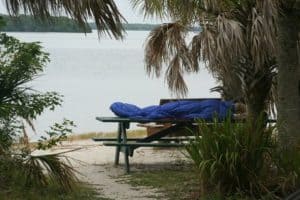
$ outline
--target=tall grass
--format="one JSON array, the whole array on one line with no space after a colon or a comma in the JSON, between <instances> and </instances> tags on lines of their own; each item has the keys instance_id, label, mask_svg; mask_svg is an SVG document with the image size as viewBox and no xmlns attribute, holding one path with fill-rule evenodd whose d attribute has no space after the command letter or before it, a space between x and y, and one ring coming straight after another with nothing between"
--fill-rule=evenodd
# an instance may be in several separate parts
<instances>
[{"instance_id":1,"label":"tall grass","mask_svg":"<svg viewBox=\"0 0 300 200\"><path fill-rule=\"evenodd\" d=\"M277 198L289 189L295 187L297 180L296 176L293 176L295 182L291 182L291 177L282 176L284 169L279 164L282 166L283 161L281 152L277 149L279 148L276 138L272 136L275 127L265 127L265 121L261 118L254 120L249 120L243 123L232 123L229 119L221 123L216 120L210 124L199 121L199 130L196 134L196 139L188 144L186 148L189 157L194 161L195 165L199 172L201 179L201 185L203 192L207 191L210 187L224 195L231 195L237 193L242 193L253 198L259 198L261 197L273 199ZM300 166L300 163L293 162L296 164L290 167L294 169ZM282 180L289 184L285 189ZM288 174L287 169L284 174Z\"/></svg>"}]
</instances>

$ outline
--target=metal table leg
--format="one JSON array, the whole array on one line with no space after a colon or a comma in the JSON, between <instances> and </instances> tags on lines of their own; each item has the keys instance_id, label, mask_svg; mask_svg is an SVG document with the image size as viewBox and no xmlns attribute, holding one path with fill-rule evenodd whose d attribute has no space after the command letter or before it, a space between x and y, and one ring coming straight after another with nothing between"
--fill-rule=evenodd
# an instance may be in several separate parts
<instances>
[{"instance_id":1,"label":"metal table leg","mask_svg":"<svg viewBox=\"0 0 300 200\"><path fill-rule=\"evenodd\" d=\"M115 159L114 165L118 165L119 163L119 159L121 148L120 146L116 146ZM117 142L120 143L122 138L121 139L122 133L122 124L120 121L118 124Z\"/></svg>"},{"instance_id":2,"label":"metal table leg","mask_svg":"<svg viewBox=\"0 0 300 200\"><path fill-rule=\"evenodd\" d=\"M126 173L129 173L130 172L129 157L129 147L123 147L124 149L125 169ZM126 129L129 128L129 124L125 123L122 123L121 129L122 131L122 143L127 143L127 136Z\"/></svg>"}]
</instances>

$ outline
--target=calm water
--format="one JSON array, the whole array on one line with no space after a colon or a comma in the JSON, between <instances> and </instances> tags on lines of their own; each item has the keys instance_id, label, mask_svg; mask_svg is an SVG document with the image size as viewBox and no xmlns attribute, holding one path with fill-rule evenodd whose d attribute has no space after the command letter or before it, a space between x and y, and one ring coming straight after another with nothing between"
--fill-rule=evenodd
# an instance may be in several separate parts
<instances>
[{"instance_id":1,"label":"calm water","mask_svg":"<svg viewBox=\"0 0 300 200\"><path fill-rule=\"evenodd\" d=\"M114 116L109 109L111 103L117 101L131 103L141 106L145 106L157 104L160 98L168 98L172 97L163 78L157 79L147 77L144 68L144 53L143 49L145 40L149 32L137 31L129 31L124 41L117 41L109 38L103 37L99 41L96 33L87 34L53 33L8 33L24 41L40 41L45 50L50 53L51 62L50 62L42 75L32 83L32 87L40 91L56 91L65 96L63 106L58 108L53 112L47 111L40 118L34 122L38 133L40 134L55 122L61 122L63 118L73 120L77 126L74 130L75 133L80 133L94 131L111 131L116 129L116 124L104 124L95 120L95 116ZM210 93L209 89L215 85L214 81L203 67L200 73L186 76L189 89L189 93L188 97L214 97L219 96L215 93ZM38 135L33 135L32 138L37 138Z\"/></svg>"}]
</instances>

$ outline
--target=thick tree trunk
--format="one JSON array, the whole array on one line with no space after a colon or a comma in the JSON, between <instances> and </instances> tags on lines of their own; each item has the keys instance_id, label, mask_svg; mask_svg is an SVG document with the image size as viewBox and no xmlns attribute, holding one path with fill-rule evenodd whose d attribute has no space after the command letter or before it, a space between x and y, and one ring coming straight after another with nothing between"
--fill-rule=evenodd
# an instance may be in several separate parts
<instances>
[{"instance_id":1,"label":"thick tree trunk","mask_svg":"<svg viewBox=\"0 0 300 200\"><path fill-rule=\"evenodd\" d=\"M282 141L284 145L289 145L294 146L300 139L300 70L299 57L300 53L297 49L298 35L300 31L300 12L296 10L293 12L290 10L281 14L279 21L279 48L278 61L279 65L278 72L278 117L279 133Z\"/></svg>"}]
</instances>

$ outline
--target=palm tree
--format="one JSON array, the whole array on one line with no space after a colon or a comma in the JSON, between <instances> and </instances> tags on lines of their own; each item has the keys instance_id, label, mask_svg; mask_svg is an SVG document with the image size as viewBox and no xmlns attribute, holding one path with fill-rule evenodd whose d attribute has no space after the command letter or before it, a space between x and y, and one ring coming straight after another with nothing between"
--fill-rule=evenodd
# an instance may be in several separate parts
<instances>
[{"instance_id":1,"label":"palm tree","mask_svg":"<svg viewBox=\"0 0 300 200\"><path fill-rule=\"evenodd\" d=\"M124 30L121 23L126 21L119 11L114 1L112 0L85 0L81 1L75 0L15 0L5 0L5 4L7 9L11 15L17 15L21 12L33 14L35 17L39 17L43 19L48 19L52 15L60 15L64 14L69 16L75 20L84 28L87 20L92 19L95 21L99 34L106 33L110 36L112 36L117 39L122 39Z\"/></svg>"},{"instance_id":2,"label":"palm tree","mask_svg":"<svg viewBox=\"0 0 300 200\"><path fill-rule=\"evenodd\" d=\"M168 66L165 74L171 90L182 95L186 94L187 90L183 77L184 72L197 72L200 60L204 62L215 78L221 82L223 94L223 98L230 99L236 98L242 99L246 102L250 116L255 118L268 106L272 96L271 90L276 72L275 66L275 57L277 48L276 43L276 23L278 14L277 5L273 0L258 1L254 0L247 0L242 2L233 0L226 1L208 0L199 1L193 0L183 1L165 0L161 1L153 0L148 1L138 0L132 0L134 7L140 7L145 13L145 15L155 15L163 18L167 17L175 22L165 24L153 30L150 35L147 42L145 53L146 68L149 74L155 73L158 77L161 73L164 65ZM184 38L187 34L188 28L195 24L201 25L202 30L198 34L194 36L191 43L188 48Z\"/></svg>"}]
</instances>

